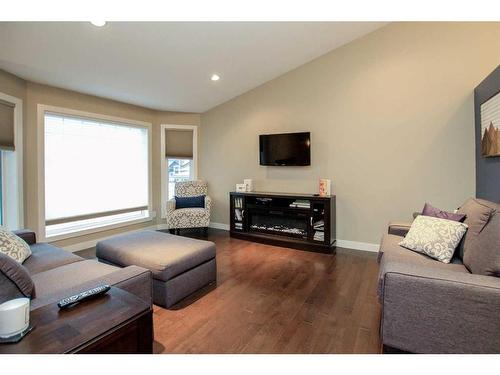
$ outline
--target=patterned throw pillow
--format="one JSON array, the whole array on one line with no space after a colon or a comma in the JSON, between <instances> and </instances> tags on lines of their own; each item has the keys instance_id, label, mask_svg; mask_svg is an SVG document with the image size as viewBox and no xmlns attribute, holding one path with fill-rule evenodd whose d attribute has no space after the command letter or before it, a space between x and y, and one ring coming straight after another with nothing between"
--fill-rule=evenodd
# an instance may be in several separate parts
<instances>
[{"instance_id":1,"label":"patterned throw pillow","mask_svg":"<svg viewBox=\"0 0 500 375\"><path fill-rule=\"evenodd\" d=\"M399 245L414 251L425 254L444 263L449 263L453 256L455 250L467 230L466 224L450 220L420 215L413 222L409 231L404 239L399 244Z\"/></svg>"},{"instance_id":2,"label":"patterned throw pillow","mask_svg":"<svg viewBox=\"0 0 500 375\"><path fill-rule=\"evenodd\" d=\"M20 263L22 263L31 255L31 251L29 245L22 239L3 227L0 227L0 251Z\"/></svg>"}]
</instances>

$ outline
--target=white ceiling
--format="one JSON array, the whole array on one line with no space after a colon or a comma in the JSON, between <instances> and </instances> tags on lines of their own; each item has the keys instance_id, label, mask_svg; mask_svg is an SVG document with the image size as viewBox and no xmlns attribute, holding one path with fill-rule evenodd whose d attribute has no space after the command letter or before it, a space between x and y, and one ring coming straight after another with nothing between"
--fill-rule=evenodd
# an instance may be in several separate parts
<instances>
[{"instance_id":1,"label":"white ceiling","mask_svg":"<svg viewBox=\"0 0 500 375\"><path fill-rule=\"evenodd\" d=\"M329 51L385 25L380 22L237 22L184 22L112 22L101 28L96 27L86 22L13 22L0 22L0 68L29 80L160 110L191 112L203 112L324 54ZM220 82L212 82L209 77L216 72L221 76Z\"/></svg>"}]
</instances>

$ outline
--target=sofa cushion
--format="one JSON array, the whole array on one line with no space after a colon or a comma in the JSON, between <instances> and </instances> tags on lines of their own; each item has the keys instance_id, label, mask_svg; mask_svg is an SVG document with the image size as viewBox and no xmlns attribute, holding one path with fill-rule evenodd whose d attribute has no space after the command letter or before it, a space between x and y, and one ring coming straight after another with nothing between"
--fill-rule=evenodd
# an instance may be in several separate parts
<instances>
[{"instance_id":1,"label":"sofa cushion","mask_svg":"<svg viewBox=\"0 0 500 375\"><path fill-rule=\"evenodd\" d=\"M81 261L68 264L42 272L36 274L32 276L37 292L37 298L41 298L47 295L57 293L61 291L67 290L73 287L94 279L98 278L116 271L118 267L100 263L95 260L83 260Z\"/></svg>"},{"instance_id":2,"label":"sofa cushion","mask_svg":"<svg viewBox=\"0 0 500 375\"><path fill-rule=\"evenodd\" d=\"M462 222L464 221L466 216L465 214L453 213L445 211L444 211L433 206L428 203L425 203L422 213L422 215L427 216L456 221Z\"/></svg>"},{"instance_id":3,"label":"sofa cushion","mask_svg":"<svg viewBox=\"0 0 500 375\"><path fill-rule=\"evenodd\" d=\"M472 273L477 274L500 277L500 209L494 211L491 215L489 221L478 235L470 235L466 240L463 261L465 265ZM491 208L496 207L492 203Z\"/></svg>"},{"instance_id":4,"label":"sofa cushion","mask_svg":"<svg viewBox=\"0 0 500 375\"><path fill-rule=\"evenodd\" d=\"M399 245L403 237L387 234L385 234L382 238L379 254L379 261L384 257L393 259L398 258L403 258L407 261L422 266L429 266L441 269L446 269L469 273L461 261L458 257L453 257L449 264L438 262L426 255L409 250Z\"/></svg>"},{"instance_id":5,"label":"sofa cushion","mask_svg":"<svg viewBox=\"0 0 500 375\"><path fill-rule=\"evenodd\" d=\"M469 228L468 233L472 235L478 235L482 230L488 222L491 215L495 210L489 203L492 203L480 199L470 198L458 209L457 213L467 215L464 223L468 225Z\"/></svg>"},{"instance_id":6,"label":"sofa cushion","mask_svg":"<svg viewBox=\"0 0 500 375\"><path fill-rule=\"evenodd\" d=\"M12 232L17 236L24 240L28 245L31 245L36 243L36 234L32 230L26 229L20 229L18 230L13 230Z\"/></svg>"},{"instance_id":7,"label":"sofa cushion","mask_svg":"<svg viewBox=\"0 0 500 375\"><path fill-rule=\"evenodd\" d=\"M209 227L210 215L210 211L204 208L185 208L181 209L177 209L168 213L168 222L169 228L186 228L205 227Z\"/></svg>"},{"instance_id":8,"label":"sofa cushion","mask_svg":"<svg viewBox=\"0 0 500 375\"><path fill-rule=\"evenodd\" d=\"M437 270L446 270L452 272L466 273L470 274L466 267L462 264L459 258L453 258L449 264L438 262L427 256L407 249L399 245L403 237L387 234L382 238L379 254L379 260L381 264L379 271L379 296L381 296L383 285L383 279L388 269L390 269L392 264L404 264L408 269L419 268L427 268Z\"/></svg>"},{"instance_id":9,"label":"sofa cushion","mask_svg":"<svg viewBox=\"0 0 500 375\"><path fill-rule=\"evenodd\" d=\"M32 275L62 266L68 264L76 262L83 261L84 259L70 252L46 243L39 243L31 245L31 249L32 255L22 264L27 268L31 275Z\"/></svg>"},{"instance_id":10,"label":"sofa cushion","mask_svg":"<svg viewBox=\"0 0 500 375\"><path fill-rule=\"evenodd\" d=\"M456 221L421 215L415 219L408 233L400 243L401 246L417 252L425 254L444 263L450 263L455 251L467 229L467 225Z\"/></svg>"},{"instance_id":11,"label":"sofa cushion","mask_svg":"<svg viewBox=\"0 0 500 375\"><path fill-rule=\"evenodd\" d=\"M24 240L17 236L6 228L0 226L0 252L10 257L21 264L31 255L31 251L29 246Z\"/></svg>"},{"instance_id":12,"label":"sofa cushion","mask_svg":"<svg viewBox=\"0 0 500 375\"><path fill-rule=\"evenodd\" d=\"M470 198L458 209L457 213L465 214L466 216L464 223L468 225L468 231L462 240L457 251L459 257L463 260L466 249L469 245L471 238L479 234L487 223L494 209L486 204L487 201L483 201L479 199Z\"/></svg>"},{"instance_id":13,"label":"sofa cushion","mask_svg":"<svg viewBox=\"0 0 500 375\"><path fill-rule=\"evenodd\" d=\"M160 232L147 230L139 232L122 235L99 242L96 247L96 254L99 259L121 266L135 265L146 268L151 270L155 279L166 281L180 274L215 258L215 244L211 242L183 237Z\"/></svg>"},{"instance_id":14,"label":"sofa cushion","mask_svg":"<svg viewBox=\"0 0 500 375\"><path fill-rule=\"evenodd\" d=\"M35 285L28 271L24 266L7 255L0 252L0 303L22 296L30 298L35 298Z\"/></svg>"}]
</instances>

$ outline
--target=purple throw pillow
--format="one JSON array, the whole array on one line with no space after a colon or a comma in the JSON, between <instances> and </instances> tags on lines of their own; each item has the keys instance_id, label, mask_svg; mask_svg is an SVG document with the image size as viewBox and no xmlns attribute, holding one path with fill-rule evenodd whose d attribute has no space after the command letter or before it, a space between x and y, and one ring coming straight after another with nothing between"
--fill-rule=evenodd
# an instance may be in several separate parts
<instances>
[{"instance_id":1,"label":"purple throw pillow","mask_svg":"<svg viewBox=\"0 0 500 375\"><path fill-rule=\"evenodd\" d=\"M427 216L450 220L459 222L463 222L467 216L463 214L453 213L452 213L441 210L427 203L426 202L422 212L422 215Z\"/></svg>"}]
</instances>

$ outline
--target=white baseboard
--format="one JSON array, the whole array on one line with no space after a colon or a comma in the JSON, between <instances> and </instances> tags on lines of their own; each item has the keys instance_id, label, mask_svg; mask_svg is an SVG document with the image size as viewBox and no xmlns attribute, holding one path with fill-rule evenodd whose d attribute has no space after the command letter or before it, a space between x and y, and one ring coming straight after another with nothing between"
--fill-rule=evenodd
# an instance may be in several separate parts
<instances>
[{"instance_id":1,"label":"white baseboard","mask_svg":"<svg viewBox=\"0 0 500 375\"><path fill-rule=\"evenodd\" d=\"M349 249L365 251L374 252L378 252L380 247L379 244L360 242L345 240L337 240L336 242L336 246Z\"/></svg>"},{"instance_id":2,"label":"white baseboard","mask_svg":"<svg viewBox=\"0 0 500 375\"><path fill-rule=\"evenodd\" d=\"M344 240L336 240L336 246L343 248L364 251L375 252L379 252L379 244L360 242ZM92 240L86 241L71 245L62 247L63 248L68 251L73 252L79 251L93 247L100 241L116 236L117 234L103 237ZM163 224L154 225L147 227L131 231L127 231L124 233L130 233L137 232L149 229L154 229L161 230L168 229L167 224L161 223ZM211 228L229 231L230 229L228 224L221 223L211 222L209 226Z\"/></svg>"},{"instance_id":3,"label":"white baseboard","mask_svg":"<svg viewBox=\"0 0 500 375\"><path fill-rule=\"evenodd\" d=\"M358 250L362 251L377 252L379 251L379 244L361 242L344 240L336 240L336 246L348 249ZM228 224L212 222L210 224L210 228L220 229L228 231L231 229Z\"/></svg>"},{"instance_id":4,"label":"white baseboard","mask_svg":"<svg viewBox=\"0 0 500 375\"><path fill-rule=\"evenodd\" d=\"M228 231L230 230L230 226L228 224L220 223L211 222L209 225L210 228L219 229Z\"/></svg>"},{"instance_id":5,"label":"white baseboard","mask_svg":"<svg viewBox=\"0 0 500 375\"><path fill-rule=\"evenodd\" d=\"M209 225L210 228L226 230L227 232L230 229L228 224L218 223L212 223L212 221ZM162 223L157 225L156 229L160 230L164 230L169 228L168 227L167 224Z\"/></svg>"}]
</instances>

